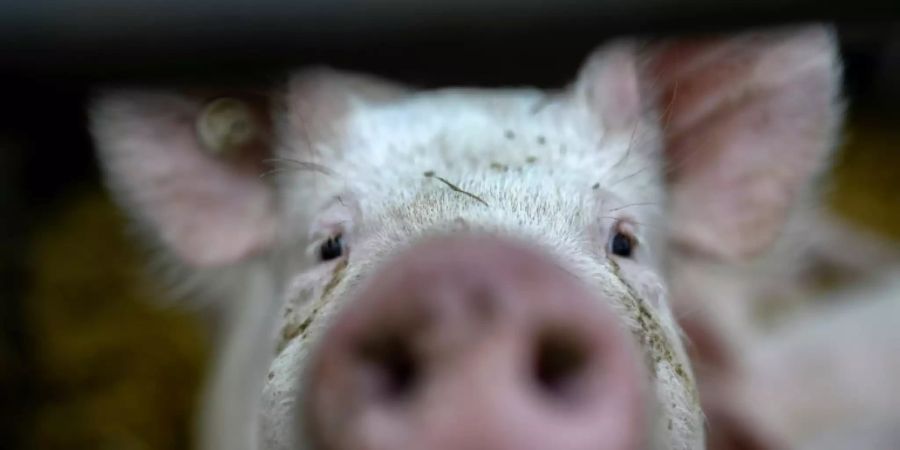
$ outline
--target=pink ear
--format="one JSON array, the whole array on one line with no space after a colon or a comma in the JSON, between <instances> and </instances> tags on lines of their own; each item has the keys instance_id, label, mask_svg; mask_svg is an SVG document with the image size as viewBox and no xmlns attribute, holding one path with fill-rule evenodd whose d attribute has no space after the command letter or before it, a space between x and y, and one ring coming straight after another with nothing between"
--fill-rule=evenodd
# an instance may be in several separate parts
<instances>
[{"instance_id":1,"label":"pink ear","mask_svg":"<svg viewBox=\"0 0 900 450\"><path fill-rule=\"evenodd\" d=\"M352 111L354 107L361 103L370 104L391 100L407 92L405 87L374 77L336 70L326 67L319 67L305 70L296 74L290 79L285 103L286 109L286 139L305 144L340 139L344 120Z\"/></svg>"},{"instance_id":2,"label":"pink ear","mask_svg":"<svg viewBox=\"0 0 900 450\"><path fill-rule=\"evenodd\" d=\"M94 103L92 110L92 127L100 157L111 190L137 222L181 260L194 267L207 267L235 262L267 247L273 236L275 225L272 195L266 183L260 178L267 145L264 133L247 133L247 127L265 127L267 119L240 110L242 123L237 127L239 139L221 139L215 142L204 141L198 133L198 121L204 113L205 98L166 92L117 91L106 93ZM229 133L214 123L212 134ZM230 115L225 125L234 125Z\"/></svg>"},{"instance_id":3,"label":"pink ear","mask_svg":"<svg viewBox=\"0 0 900 450\"><path fill-rule=\"evenodd\" d=\"M588 59L581 71L576 86L576 95L587 102L587 106L607 131L616 132L630 132L642 113L641 98L639 91L634 46L631 42L621 41L608 44L595 51Z\"/></svg>"},{"instance_id":4,"label":"pink ear","mask_svg":"<svg viewBox=\"0 0 900 450\"><path fill-rule=\"evenodd\" d=\"M670 226L675 241L697 251L728 259L747 257L761 251L774 240L794 200L823 166L835 142L842 109L839 103L840 71L834 36L826 27L806 27L744 34L733 38L682 40L662 44L650 50L644 74L659 89L658 108L662 112L666 151L670 166L673 216Z\"/></svg>"}]
</instances>

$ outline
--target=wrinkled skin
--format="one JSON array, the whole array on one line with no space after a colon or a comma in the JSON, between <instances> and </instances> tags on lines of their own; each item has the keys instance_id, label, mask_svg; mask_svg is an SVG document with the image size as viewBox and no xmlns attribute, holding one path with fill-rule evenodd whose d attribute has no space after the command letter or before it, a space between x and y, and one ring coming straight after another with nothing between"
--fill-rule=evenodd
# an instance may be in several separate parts
<instances>
[{"instance_id":1,"label":"wrinkled skin","mask_svg":"<svg viewBox=\"0 0 900 450\"><path fill-rule=\"evenodd\" d=\"M93 108L93 129L111 189L151 242L162 248L161 259L202 295L225 307L223 347L208 392L203 428L205 449L311 449L322 407L313 402L318 350L328 345L329 333L371 290L370 285L385 266L437 238L469 233L524 243L610 311L641 369L634 375L646 401L637 439L623 448L703 449L705 427L690 363L670 309L667 288L669 249L673 246L703 258L737 260L759 252L774 240L794 197L820 168L832 144L840 113L837 101L839 70L832 35L820 26L747 33L737 37L662 42L645 47L621 41L604 46L589 58L574 84L563 91L452 89L418 92L367 77L325 70L299 72L284 89L266 98L273 106L254 109L258 99L251 96L238 108L222 114L222 101L204 109L213 96L159 91L109 91ZM278 177L259 178L261 159L277 157ZM324 258L323 245L340 235L342 250L337 257ZM634 250L618 255L613 242L622 233ZM347 433L357 433L359 424L350 420Z\"/></svg>"}]
</instances>

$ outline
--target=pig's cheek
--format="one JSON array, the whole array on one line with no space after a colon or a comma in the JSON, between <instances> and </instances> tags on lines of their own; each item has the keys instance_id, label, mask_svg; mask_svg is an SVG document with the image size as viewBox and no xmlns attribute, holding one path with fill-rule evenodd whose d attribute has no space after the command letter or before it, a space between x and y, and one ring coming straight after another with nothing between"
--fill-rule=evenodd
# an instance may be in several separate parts
<instances>
[{"instance_id":1,"label":"pig's cheek","mask_svg":"<svg viewBox=\"0 0 900 450\"><path fill-rule=\"evenodd\" d=\"M300 399L303 373L311 346L310 334L317 325L317 317L312 308L317 304L323 290L320 284L308 284L298 293L304 294L305 298L295 297L285 305L279 327L275 357L270 366L262 393L262 408L260 414L260 436L261 448L272 449L284 449L295 448L302 438L297 434L298 424L303 422L297 416L300 412L298 406Z\"/></svg>"},{"instance_id":2,"label":"pig's cheek","mask_svg":"<svg viewBox=\"0 0 900 450\"><path fill-rule=\"evenodd\" d=\"M310 354L316 346L316 342L328 326L331 316L338 308L338 303L335 299L334 288L329 287L330 282L318 284L313 288L317 295L299 305L297 310L288 317L282 329L282 335L287 334L286 338L281 339L275 358L270 367L262 394L262 408L260 420L260 441L266 450L293 450L304 447L305 438L300 432L303 421L303 393L306 367ZM329 267L338 276L347 265L339 263Z\"/></svg>"},{"instance_id":3,"label":"pig's cheek","mask_svg":"<svg viewBox=\"0 0 900 450\"><path fill-rule=\"evenodd\" d=\"M299 406L302 401L302 393L304 372L311 348L309 339L295 339L290 341L280 354L272 362L262 394L262 407L260 421L260 436L261 448L273 450L284 450L296 448L302 443L303 439L300 432L302 420L302 410Z\"/></svg>"},{"instance_id":4,"label":"pig's cheek","mask_svg":"<svg viewBox=\"0 0 900 450\"><path fill-rule=\"evenodd\" d=\"M293 302L288 302L283 309L281 314L277 337L276 355L281 354L292 341L305 338L312 320L314 320L312 306L316 301L307 300L300 304ZM303 291L312 299L318 298L321 294L322 290L320 286L309 286Z\"/></svg>"},{"instance_id":5,"label":"pig's cheek","mask_svg":"<svg viewBox=\"0 0 900 450\"><path fill-rule=\"evenodd\" d=\"M667 307L667 290L661 277L649 268L638 262L631 260L623 260L618 263L620 274L627 283L633 289L634 293L658 310Z\"/></svg>"},{"instance_id":6,"label":"pig's cheek","mask_svg":"<svg viewBox=\"0 0 900 450\"><path fill-rule=\"evenodd\" d=\"M280 315L280 323L278 329L276 354L280 353L294 339L307 337L309 326L323 305L324 297L333 291L336 283L340 281L340 277L344 272L347 266L347 259L342 259L329 264L322 264L294 278L289 284L286 291L286 300Z\"/></svg>"}]
</instances>

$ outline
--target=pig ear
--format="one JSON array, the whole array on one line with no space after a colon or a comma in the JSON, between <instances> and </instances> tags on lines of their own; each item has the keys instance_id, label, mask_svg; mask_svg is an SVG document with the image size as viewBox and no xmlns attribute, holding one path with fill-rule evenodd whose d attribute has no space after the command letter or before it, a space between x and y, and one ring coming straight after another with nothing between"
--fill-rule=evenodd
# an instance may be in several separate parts
<instances>
[{"instance_id":1,"label":"pig ear","mask_svg":"<svg viewBox=\"0 0 900 450\"><path fill-rule=\"evenodd\" d=\"M274 135L270 110L278 111L280 139L291 143L291 151L316 141L339 138L344 120L358 104L385 101L405 91L400 87L377 79L321 68L300 72L292 77L284 94L270 108L271 96L258 93L241 93L224 97L220 93L157 91L111 91L98 96L91 108L92 129L98 151L110 188L125 208L147 232L182 261L196 268L212 267L233 263L265 250L273 239L276 224L273 194L267 179L260 178L266 168L262 163L270 156Z\"/></svg>"},{"instance_id":2,"label":"pig ear","mask_svg":"<svg viewBox=\"0 0 900 450\"><path fill-rule=\"evenodd\" d=\"M376 77L341 71L325 67L303 70L291 77L285 101L286 113L285 133L288 139L305 144L334 141L341 138L345 120L359 106L376 104L394 99L407 93L407 88Z\"/></svg>"},{"instance_id":3,"label":"pig ear","mask_svg":"<svg viewBox=\"0 0 900 450\"><path fill-rule=\"evenodd\" d=\"M112 192L145 231L183 262L196 268L212 267L236 262L266 248L272 240L275 227L272 193L265 180L260 178L270 141L267 99L256 94L233 97L160 91L136 91L120 90L102 93L91 106L91 125L101 163Z\"/></svg>"},{"instance_id":4,"label":"pig ear","mask_svg":"<svg viewBox=\"0 0 900 450\"><path fill-rule=\"evenodd\" d=\"M670 225L675 242L695 251L726 259L738 259L760 253L774 240L794 201L824 165L834 144L843 109L839 102L840 70L834 35L827 27L813 26L743 34L732 38L691 39L677 40L650 47L642 66L642 86L656 86L657 109L662 112L666 155L669 160L673 215Z\"/></svg>"},{"instance_id":5,"label":"pig ear","mask_svg":"<svg viewBox=\"0 0 900 450\"><path fill-rule=\"evenodd\" d=\"M592 53L581 70L575 88L576 100L582 101L605 132L616 133L626 131L630 133L643 112L642 99L639 91L635 50L635 44L629 41L617 41L605 45Z\"/></svg>"}]
</instances>

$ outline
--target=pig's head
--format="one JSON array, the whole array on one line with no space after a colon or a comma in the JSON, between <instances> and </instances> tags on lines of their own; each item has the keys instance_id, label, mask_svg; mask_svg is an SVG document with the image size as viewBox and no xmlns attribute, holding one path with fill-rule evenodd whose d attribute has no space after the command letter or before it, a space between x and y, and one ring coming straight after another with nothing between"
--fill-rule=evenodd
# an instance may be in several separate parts
<instances>
[{"instance_id":1,"label":"pig's head","mask_svg":"<svg viewBox=\"0 0 900 450\"><path fill-rule=\"evenodd\" d=\"M590 57L575 83L565 91L452 89L419 92L366 77L325 70L300 72L281 91L266 95L264 109L252 97L214 100L206 94L120 91L107 94L94 106L94 132L113 191L169 258L205 285L231 286L251 271L275 298L246 298L242 301L277 305L279 316L271 325L272 361L261 397L259 435L263 448L381 449L462 448L519 449L690 449L703 447L704 425L692 372L667 301L664 258L673 243L713 257L736 258L756 252L772 239L797 187L819 166L832 138L838 74L831 35L821 28L747 34L736 39L683 42L644 46L621 42L605 46ZM279 174L260 177L263 159L273 158Z\"/></svg>"}]
</instances>

